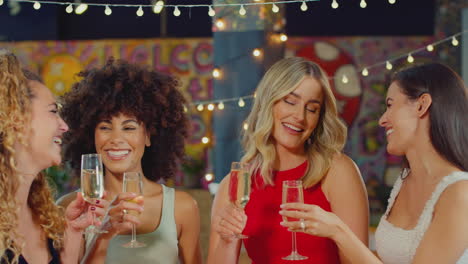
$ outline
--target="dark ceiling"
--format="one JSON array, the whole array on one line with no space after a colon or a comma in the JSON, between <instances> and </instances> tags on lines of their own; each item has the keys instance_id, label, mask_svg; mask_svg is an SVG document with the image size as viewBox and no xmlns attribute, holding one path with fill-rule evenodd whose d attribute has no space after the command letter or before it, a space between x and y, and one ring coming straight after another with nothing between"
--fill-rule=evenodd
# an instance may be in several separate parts
<instances>
[{"instance_id":1,"label":"dark ceiling","mask_svg":"<svg viewBox=\"0 0 468 264\"><path fill-rule=\"evenodd\" d=\"M207 8L191 8L190 12L185 9L180 17L174 17L171 10L167 11L165 23L161 24L164 19L164 15L156 15L146 8L144 17L136 17L136 8L123 8L115 7L111 16L105 16L103 7L90 7L83 15L67 14L64 6L43 4L40 10L34 10L31 3L20 3L21 11L15 16L10 16L10 8L7 3L0 7L0 40L7 41L34 40L59 40L82 39L176 37L208 37L212 35L211 28L211 18L207 14ZM367 0L367 8L363 9L359 7L360 0L337 0L340 4L338 9L331 9L331 0L321 0L308 3L308 9L305 13L300 10L300 3L286 4L286 33L291 36L373 36L432 35L434 31L435 11L435 0L398 0L392 5L386 0ZM150 4L149 0L106 0L110 3L134 3ZM194 4L195 0L171 0L168 4ZM211 4L211 0L196 0L196 4ZM252 2L247 0L242 2Z\"/></svg>"}]
</instances>

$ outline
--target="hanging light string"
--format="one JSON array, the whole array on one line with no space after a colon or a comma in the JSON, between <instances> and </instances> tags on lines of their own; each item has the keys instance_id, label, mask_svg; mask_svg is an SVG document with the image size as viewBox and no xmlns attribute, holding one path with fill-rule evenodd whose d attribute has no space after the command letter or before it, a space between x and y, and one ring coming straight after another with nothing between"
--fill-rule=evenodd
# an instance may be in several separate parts
<instances>
[{"instance_id":1,"label":"hanging light string","mask_svg":"<svg viewBox=\"0 0 468 264\"><path fill-rule=\"evenodd\" d=\"M269 5L282 4L299 3L321 1L319 0L285 0L281 1L258 2L242 3L227 3L205 4L198 4L182 5L164 4L164 7L171 7L178 8L182 7L186 8L203 7L219 7L242 6L246 6ZM17 2L34 3L44 4L65 5L78 6L82 4L85 4L89 6L94 6L107 7L105 6L114 7L129 7L133 8L146 7L154 8L154 4L118 4L104 3L66 2L53 1L35 0L14 0Z\"/></svg>"},{"instance_id":2,"label":"hanging light string","mask_svg":"<svg viewBox=\"0 0 468 264\"><path fill-rule=\"evenodd\" d=\"M364 77L369 76L369 70L380 66L384 66L388 70L392 70L393 68L392 62L406 58L408 63L413 63L416 59L412 56L415 54L425 50L431 52L435 50L435 46L437 46L443 43L450 41L453 46L459 46L460 42L457 38L462 35L468 33L468 28L462 31L417 49L408 52L402 55L398 56L379 62L366 66L359 70ZM187 106L196 107L198 111L202 111L206 109L212 112L215 108L215 105L222 106L223 107L218 107L219 111L224 109L224 103L233 102L237 101L240 108L245 106L245 100L249 100L255 97L255 94L239 97L235 97L223 99L210 100L196 101L189 103ZM328 79L338 79L334 81L340 81L344 83L349 82L349 77L343 74L339 76L332 76ZM243 54L253 54L256 49L251 49L253 50ZM219 67L215 67L214 71L222 71ZM212 107L206 108L204 107L212 104ZM239 55L232 59L239 59ZM219 77L215 77L216 80Z\"/></svg>"}]
</instances>

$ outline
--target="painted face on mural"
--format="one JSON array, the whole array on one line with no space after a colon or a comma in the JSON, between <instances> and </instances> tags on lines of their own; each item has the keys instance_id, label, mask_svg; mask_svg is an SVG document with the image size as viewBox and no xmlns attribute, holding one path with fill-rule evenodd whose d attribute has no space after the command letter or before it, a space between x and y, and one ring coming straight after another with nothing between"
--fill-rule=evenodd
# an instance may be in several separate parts
<instances>
[{"instance_id":1,"label":"painted face on mural","mask_svg":"<svg viewBox=\"0 0 468 264\"><path fill-rule=\"evenodd\" d=\"M104 165L106 169L114 174L122 174L129 171L142 172L141 161L146 146L150 146L150 140L143 123L137 121L135 117L122 114L119 114L109 119L101 120L95 128L95 146L97 153L102 155Z\"/></svg>"},{"instance_id":2,"label":"painted face on mural","mask_svg":"<svg viewBox=\"0 0 468 264\"><path fill-rule=\"evenodd\" d=\"M303 80L293 92L276 102L273 108L273 119L274 117L273 133L272 133L277 151L285 151L300 154L304 154L304 144L316 127L319 119L321 107L323 103L323 93L321 85L315 78L308 77Z\"/></svg>"},{"instance_id":3,"label":"painted face on mural","mask_svg":"<svg viewBox=\"0 0 468 264\"><path fill-rule=\"evenodd\" d=\"M381 117L379 121L380 126L384 127L388 143L387 150L389 154L401 156L405 154L407 150L411 147L416 135L415 135L419 118L418 119L417 104L411 101L402 91L397 82L393 82L390 86L387 93L386 102L387 109Z\"/></svg>"}]
</instances>

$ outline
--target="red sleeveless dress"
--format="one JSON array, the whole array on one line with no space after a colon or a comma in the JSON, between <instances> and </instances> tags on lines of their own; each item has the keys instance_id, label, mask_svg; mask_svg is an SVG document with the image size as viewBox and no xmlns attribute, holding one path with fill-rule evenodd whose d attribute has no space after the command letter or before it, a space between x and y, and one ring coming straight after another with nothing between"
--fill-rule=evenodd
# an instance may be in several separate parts
<instances>
[{"instance_id":1,"label":"red sleeveless dress","mask_svg":"<svg viewBox=\"0 0 468 264\"><path fill-rule=\"evenodd\" d=\"M290 170L274 172L274 186L264 186L262 177L257 173L252 180L252 188L250 199L245 208L245 213L248 216L246 226L243 233L249 237L243 240L247 252L253 264L303 264L307 263L314 264L331 264L340 263L337 246L331 239L318 237L302 233L297 233L297 243L298 253L308 257L308 260L294 261L282 260L282 257L288 256L291 251L291 233L284 227L280 225L282 218L279 213L282 200L282 182L285 180L298 180L303 176L307 168L307 161L299 166ZM304 190L304 202L308 204L315 204L327 211L331 211L331 207L323 192L320 183Z\"/></svg>"}]
</instances>

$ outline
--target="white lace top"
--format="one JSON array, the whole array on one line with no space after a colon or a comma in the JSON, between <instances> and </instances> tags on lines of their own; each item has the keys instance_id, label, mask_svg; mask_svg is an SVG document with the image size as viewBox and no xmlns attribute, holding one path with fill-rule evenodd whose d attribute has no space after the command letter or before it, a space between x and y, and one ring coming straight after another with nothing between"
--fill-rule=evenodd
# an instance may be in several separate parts
<instances>
[{"instance_id":1,"label":"white lace top","mask_svg":"<svg viewBox=\"0 0 468 264\"><path fill-rule=\"evenodd\" d=\"M398 177L395 183L389 198L387 210L381 219L375 234L377 252L384 264L407 264L411 263L421 240L429 226L432 220L434 207L445 188L451 184L461 180L468 180L468 172L455 172L445 177L439 182L431 196L431 198L427 201L415 227L410 230L400 228L393 225L387 221L387 217L400 190L403 180L409 172L409 170L403 170L402 177ZM457 264L468 264L468 248L457 262Z\"/></svg>"}]
</instances>

